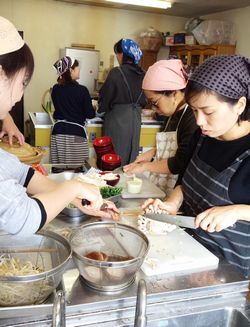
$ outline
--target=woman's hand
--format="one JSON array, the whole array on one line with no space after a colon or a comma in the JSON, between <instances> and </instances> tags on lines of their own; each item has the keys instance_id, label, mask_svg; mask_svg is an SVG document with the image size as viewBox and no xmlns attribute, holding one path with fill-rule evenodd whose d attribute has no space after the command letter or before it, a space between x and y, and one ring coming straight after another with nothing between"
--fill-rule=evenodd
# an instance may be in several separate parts
<instances>
[{"instance_id":1,"label":"woman's hand","mask_svg":"<svg viewBox=\"0 0 250 327\"><path fill-rule=\"evenodd\" d=\"M156 149L153 148L153 149L147 151L139 155L134 162L135 163L137 163L150 162L154 156L156 152Z\"/></svg>"},{"instance_id":2,"label":"woman's hand","mask_svg":"<svg viewBox=\"0 0 250 327\"><path fill-rule=\"evenodd\" d=\"M195 224L197 228L199 227L206 231L211 232L219 232L225 228L233 226L239 218L239 213L237 213L237 205L228 205L230 206L226 206L214 207L210 208L201 213L196 217Z\"/></svg>"},{"instance_id":3,"label":"woman's hand","mask_svg":"<svg viewBox=\"0 0 250 327\"><path fill-rule=\"evenodd\" d=\"M102 204L106 204L106 205L105 209L101 210L100 211L100 207L96 209L89 206L82 206L81 204L81 200L79 199L75 199L75 200L71 202L76 206L84 213L88 215L93 216L99 217L103 219L111 219L115 221L119 220L119 211L113 202L110 201L106 201Z\"/></svg>"},{"instance_id":4,"label":"woman's hand","mask_svg":"<svg viewBox=\"0 0 250 327\"><path fill-rule=\"evenodd\" d=\"M70 180L72 181L67 181L68 183L73 182L77 183L78 188L76 190L77 193L76 198L82 199L86 199L91 203L85 206L83 207L92 210L98 210L98 212L100 208L103 204L103 199L100 193L100 190L98 186L80 181L78 180Z\"/></svg>"},{"instance_id":5,"label":"woman's hand","mask_svg":"<svg viewBox=\"0 0 250 327\"><path fill-rule=\"evenodd\" d=\"M174 202L166 201L164 202L158 199L148 199L143 203L142 208L144 210L149 209L153 212L157 212L159 210L163 210L169 214L176 214L178 210L175 203Z\"/></svg>"},{"instance_id":6,"label":"woman's hand","mask_svg":"<svg viewBox=\"0 0 250 327\"><path fill-rule=\"evenodd\" d=\"M123 167L124 172L128 174L141 174L145 172L145 169L143 164L141 163L134 163L136 162L132 163Z\"/></svg>"},{"instance_id":7,"label":"woman's hand","mask_svg":"<svg viewBox=\"0 0 250 327\"><path fill-rule=\"evenodd\" d=\"M10 144L12 145L14 136L16 137L20 145L23 145L25 141L24 136L19 130L15 124L10 114L7 114L7 115L3 121L2 122L2 130L0 133L0 138L1 138L6 134L8 135L9 143Z\"/></svg>"}]
</instances>

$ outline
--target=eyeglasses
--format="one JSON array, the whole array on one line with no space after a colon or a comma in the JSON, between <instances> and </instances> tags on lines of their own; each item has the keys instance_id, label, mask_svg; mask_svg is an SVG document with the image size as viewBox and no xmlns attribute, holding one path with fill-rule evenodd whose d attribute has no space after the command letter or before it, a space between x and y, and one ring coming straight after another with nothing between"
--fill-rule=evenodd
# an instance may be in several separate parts
<instances>
[{"instance_id":1,"label":"eyeglasses","mask_svg":"<svg viewBox=\"0 0 250 327\"><path fill-rule=\"evenodd\" d=\"M160 100L164 95L165 97L165 92L163 93L158 97L159 98L154 101L148 100L148 102L152 107L159 108L159 105L158 104Z\"/></svg>"}]
</instances>

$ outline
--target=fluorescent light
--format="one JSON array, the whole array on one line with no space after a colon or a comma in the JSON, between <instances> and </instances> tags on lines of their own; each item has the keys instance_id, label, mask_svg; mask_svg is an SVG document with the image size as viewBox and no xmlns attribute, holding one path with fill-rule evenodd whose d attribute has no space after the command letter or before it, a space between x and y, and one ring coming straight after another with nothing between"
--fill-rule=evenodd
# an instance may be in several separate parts
<instances>
[{"instance_id":1,"label":"fluorescent light","mask_svg":"<svg viewBox=\"0 0 250 327\"><path fill-rule=\"evenodd\" d=\"M112 2L120 3L124 4L140 6L149 7L159 8L164 9L171 8L171 2L163 0L107 0L105 1Z\"/></svg>"}]
</instances>

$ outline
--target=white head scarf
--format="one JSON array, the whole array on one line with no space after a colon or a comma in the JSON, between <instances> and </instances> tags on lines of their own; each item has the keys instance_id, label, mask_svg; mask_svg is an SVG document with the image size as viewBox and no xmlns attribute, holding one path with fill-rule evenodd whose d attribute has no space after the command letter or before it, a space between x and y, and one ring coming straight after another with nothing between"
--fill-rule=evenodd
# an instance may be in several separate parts
<instances>
[{"instance_id":1,"label":"white head scarf","mask_svg":"<svg viewBox=\"0 0 250 327\"><path fill-rule=\"evenodd\" d=\"M4 17L0 16L0 55L1 55L13 52L22 48L24 44L24 40L22 39L14 25Z\"/></svg>"}]
</instances>

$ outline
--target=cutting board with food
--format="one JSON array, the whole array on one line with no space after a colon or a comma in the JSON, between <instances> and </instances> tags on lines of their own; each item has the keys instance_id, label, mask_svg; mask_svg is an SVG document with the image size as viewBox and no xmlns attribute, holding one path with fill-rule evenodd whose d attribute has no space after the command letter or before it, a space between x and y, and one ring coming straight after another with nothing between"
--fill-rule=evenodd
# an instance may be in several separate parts
<instances>
[{"instance_id":1,"label":"cutting board with food","mask_svg":"<svg viewBox=\"0 0 250 327\"><path fill-rule=\"evenodd\" d=\"M148 237L150 244L150 248L148 253L141 268L144 273L149 276L168 273L191 271L197 271L205 269L212 269L218 266L219 259L180 227L176 226L173 230L165 233L153 233L147 232L146 235ZM121 210L121 223L132 225L134 227L138 227L138 219L136 215L131 215L126 213ZM160 228L158 228L159 232Z\"/></svg>"},{"instance_id":2,"label":"cutting board with food","mask_svg":"<svg viewBox=\"0 0 250 327\"><path fill-rule=\"evenodd\" d=\"M136 178L136 180L141 180L142 184L139 192L137 193L131 193L128 187L129 187L128 182L133 182L132 178L130 177L123 176L119 184L122 185L123 189L121 196L125 199L134 198L163 198L165 197L165 193L158 187L144 176L139 178Z\"/></svg>"}]
</instances>

